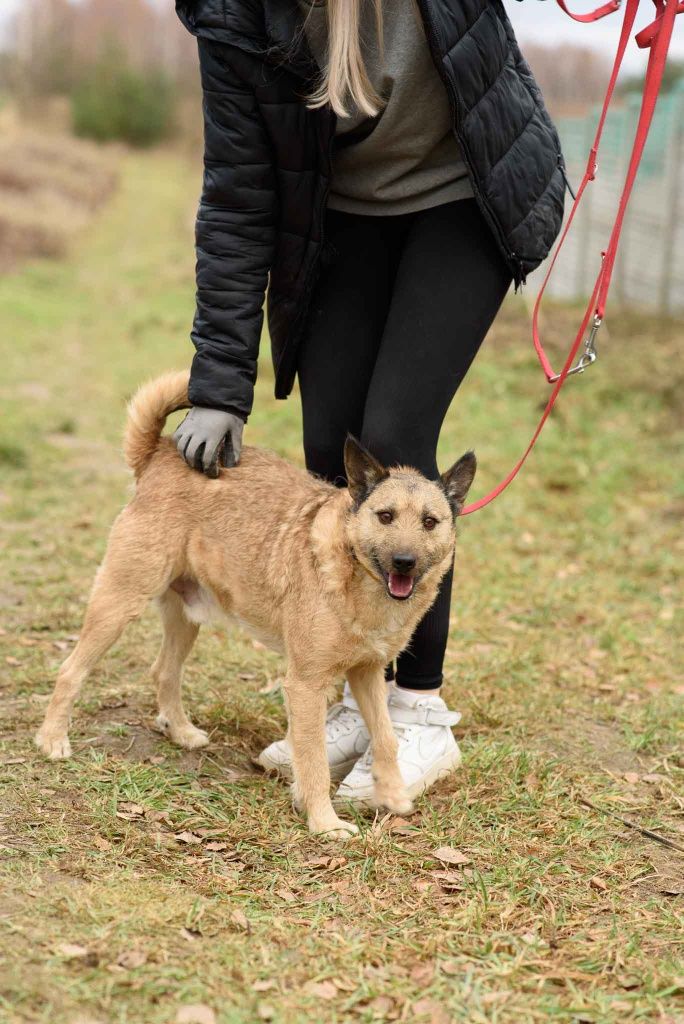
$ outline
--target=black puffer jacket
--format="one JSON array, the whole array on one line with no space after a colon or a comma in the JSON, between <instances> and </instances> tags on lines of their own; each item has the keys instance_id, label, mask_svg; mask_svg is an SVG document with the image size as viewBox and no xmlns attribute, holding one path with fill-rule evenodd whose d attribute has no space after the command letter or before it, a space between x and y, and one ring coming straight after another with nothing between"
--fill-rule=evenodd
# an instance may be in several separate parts
<instances>
[{"instance_id":1,"label":"black puffer jacket","mask_svg":"<svg viewBox=\"0 0 684 1024\"><path fill-rule=\"evenodd\" d=\"M306 44L297 0L177 0L177 12L188 29L198 37L205 115L205 176L197 223L197 309L192 336L196 349L191 376L190 396L192 403L237 412L246 418L251 409L265 293L269 272L268 317L276 376L275 396L287 397L296 376L297 351L321 257L324 218L336 117L328 110L309 111L304 100L318 72ZM521 55L501 0L418 0L428 40L452 104L455 133L466 160L477 201L518 284L545 258L561 226L564 196L564 173L558 136L530 70Z\"/></svg>"}]
</instances>

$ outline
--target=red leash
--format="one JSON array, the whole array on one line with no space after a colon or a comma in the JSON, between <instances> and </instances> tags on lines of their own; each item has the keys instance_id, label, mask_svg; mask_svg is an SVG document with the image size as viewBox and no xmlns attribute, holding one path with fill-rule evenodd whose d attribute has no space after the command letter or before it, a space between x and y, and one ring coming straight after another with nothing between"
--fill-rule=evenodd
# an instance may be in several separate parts
<instances>
[{"instance_id":1,"label":"red leash","mask_svg":"<svg viewBox=\"0 0 684 1024\"><path fill-rule=\"evenodd\" d=\"M467 515L487 505L506 489L519 472L533 448L554 406L559 393L568 376L581 372L596 359L595 339L603 319L624 218L651 124L660 89L676 15L684 12L684 0L654 0L657 14L653 22L636 35L637 46L650 49L638 122L624 185L611 235L600 266L589 303L562 370L555 374L543 348L539 332L539 315L542 298L586 187L596 176L598 152L608 112L636 16L640 0L627 0L617 52L587 166L565 226L536 300L533 313L533 340L538 357L548 381L554 385L544 411L528 446L509 474L487 495L463 508L461 515ZM619 9L622 0L612 0L591 12L583 15L572 14L564 0L556 0L561 9L576 21L593 22ZM576 365L575 360L584 339L584 350ZM586 334L591 319L592 327Z\"/></svg>"}]
</instances>

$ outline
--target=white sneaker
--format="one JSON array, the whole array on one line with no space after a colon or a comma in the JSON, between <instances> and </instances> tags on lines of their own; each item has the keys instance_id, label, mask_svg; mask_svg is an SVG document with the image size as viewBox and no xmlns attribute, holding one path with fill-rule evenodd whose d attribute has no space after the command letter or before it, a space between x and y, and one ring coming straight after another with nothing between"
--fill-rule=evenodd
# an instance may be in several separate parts
<instances>
[{"instance_id":1,"label":"white sneaker","mask_svg":"<svg viewBox=\"0 0 684 1024\"><path fill-rule=\"evenodd\" d=\"M369 746L369 735L357 704L353 697L348 683L345 683L342 702L331 706L327 715L325 732L327 751L331 777L335 782L343 779L350 771ZM274 742L262 751L256 760L266 771L276 772L287 779L292 779L292 753L286 738Z\"/></svg>"},{"instance_id":2,"label":"white sneaker","mask_svg":"<svg viewBox=\"0 0 684 1024\"><path fill-rule=\"evenodd\" d=\"M389 711L399 743L398 760L400 772L411 800L420 795L438 780L454 771L461 761L461 754L451 729L461 718L460 713L450 711L443 700L436 696L423 696L390 686ZM339 787L335 796L335 800L345 800L374 807L374 781L372 775L372 752L370 745Z\"/></svg>"}]
</instances>

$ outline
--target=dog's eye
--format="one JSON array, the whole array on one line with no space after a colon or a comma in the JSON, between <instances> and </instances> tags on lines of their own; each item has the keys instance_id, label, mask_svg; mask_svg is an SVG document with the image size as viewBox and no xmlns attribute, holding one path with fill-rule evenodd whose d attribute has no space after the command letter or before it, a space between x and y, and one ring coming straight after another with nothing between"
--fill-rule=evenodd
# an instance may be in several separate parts
<instances>
[{"instance_id":1,"label":"dog's eye","mask_svg":"<svg viewBox=\"0 0 684 1024\"><path fill-rule=\"evenodd\" d=\"M384 510L377 513L379 519L382 524L387 525L391 524L393 520L393 513L387 510Z\"/></svg>"},{"instance_id":2,"label":"dog's eye","mask_svg":"<svg viewBox=\"0 0 684 1024\"><path fill-rule=\"evenodd\" d=\"M426 530L431 531L437 526L438 520L430 516L426 516L423 520L423 525Z\"/></svg>"}]
</instances>

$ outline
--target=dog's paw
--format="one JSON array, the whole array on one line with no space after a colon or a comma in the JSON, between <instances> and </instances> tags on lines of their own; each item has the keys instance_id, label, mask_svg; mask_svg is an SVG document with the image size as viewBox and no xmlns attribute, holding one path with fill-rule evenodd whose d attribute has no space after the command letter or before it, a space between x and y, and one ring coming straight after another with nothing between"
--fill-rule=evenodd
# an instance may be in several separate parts
<instances>
[{"instance_id":1,"label":"dog's paw","mask_svg":"<svg viewBox=\"0 0 684 1024\"><path fill-rule=\"evenodd\" d=\"M65 734L52 733L44 728L41 728L35 736L34 741L39 750L52 760L65 759L70 757L72 753L72 749L68 736Z\"/></svg>"},{"instance_id":2,"label":"dog's paw","mask_svg":"<svg viewBox=\"0 0 684 1024\"><path fill-rule=\"evenodd\" d=\"M414 805L408 793L404 787L388 786L376 785L374 794L373 805L379 808L384 808L393 813L403 815L410 814L414 809Z\"/></svg>"},{"instance_id":3,"label":"dog's paw","mask_svg":"<svg viewBox=\"0 0 684 1024\"><path fill-rule=\"evenodd\" d=\"M337 840L347 840L358 834L359 830L355 824L344 820L335 816L331 818L319 820L313 818L308 821L310 831L321 838Z\"/></svg>"},{"instance_id":4,"label":"dog's paw","mask_svg":"<svg viewBox=\"0 0 684 1024\"><path fill-rule=\"evenodd\" d=\"M174 743L186 749L197 749L208 745L210 741L207 733L188 722L181 725L172 725L168 718L163 714L159 714L155 720L155 729L167 737Z\"/></svg>"}]
</instances>

